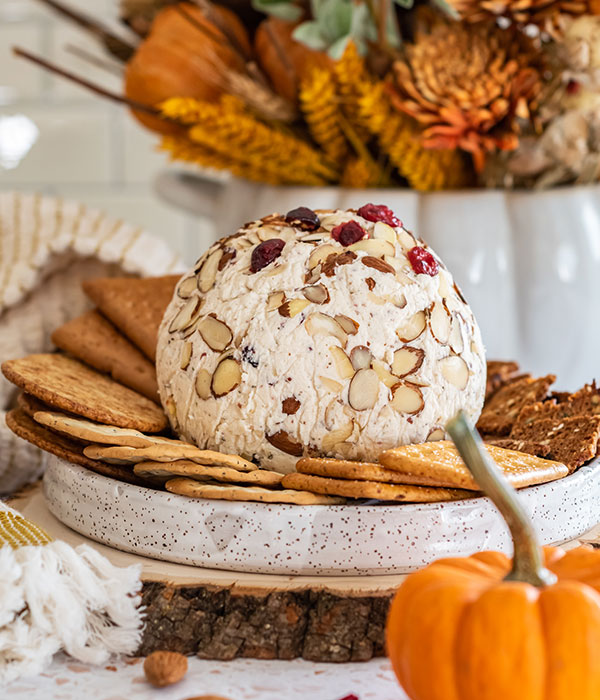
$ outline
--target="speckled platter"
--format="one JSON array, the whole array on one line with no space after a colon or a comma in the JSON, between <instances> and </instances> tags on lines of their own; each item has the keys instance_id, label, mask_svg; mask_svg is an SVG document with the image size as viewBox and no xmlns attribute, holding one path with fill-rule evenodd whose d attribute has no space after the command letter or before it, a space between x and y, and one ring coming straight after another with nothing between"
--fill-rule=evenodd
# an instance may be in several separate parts
<instances>
[{"instance_id":1,"label":"speckled platter","mask_svg":"<svg viewBox=\"0 0 600 700\"><path fill-rule=\"evenodd\" d=\"M404 573L420 567L441 556L461 556L485 549L511 550L507 529L489 499L481 498L438 504L362 504L339 506L299 506L192 499L116 481L52 456L44 478L44 494L49 510L68 527L92 539L120 550L162 560L208 568L245 572L296 575L327 575L344 576ZM557 544L573 539L600 522L600 470L596 461L562 480L521 490L519 496L533 520L542 544Z\"/></svg>"}]
</instances>

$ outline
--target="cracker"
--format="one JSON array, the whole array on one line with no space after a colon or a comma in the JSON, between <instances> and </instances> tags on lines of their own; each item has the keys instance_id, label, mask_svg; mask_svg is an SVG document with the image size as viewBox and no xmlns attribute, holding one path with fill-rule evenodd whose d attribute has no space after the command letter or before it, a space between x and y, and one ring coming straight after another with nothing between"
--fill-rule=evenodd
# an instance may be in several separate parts
<instances>
[{"instance_id":1,"label":"cracker","mask_svg":"<svg viewBox=\"0 0 600 700\"><path fill-rule=\"evenodd\" d=\"M7 379L50 406L102 423L139 430L143 432L159 432L167 427L167 421L162 409L145 397L90 368L79 361L61 354L36 354L19 359L6 361L2 365L2 370Z\"/></svg>"},{"instance_id":2,"label":"cracker","mask_svg":"<svg viewBox=\"0 0 600 700\"><path fill-rule=\"evenodd\" d=\"M319 458L307 457L299 460L296 465L296 472L304 474L343 479L389 483L410 484L421 484L420 479L387 468L377 463L369 463L346 460L339 460L331 458ZM430 486L446 486L446 483L438 483L433 479L426 484Z\"/></svg>"},{"instance_id":3,"label":"cracker","mask_svg":"<svg viewBox=\"0 0 600 700\"><path fill-rule=\"evenodd\" d=\"M173 441L177 444L154 445L150 447L136 448L122 446L116 447L110 447L91 445L85 448L86 455L94 459L107 460L116 460L123 463L137 463L145 461L172 462L184 459L208 466L218 466L227 467L241 471L252 471L258 469L256 465L237 455L231 455L209 450L202 450L195 446L181 441Z\"/></svg>"},{"instance_id":4,"label":"cracker","mask_svg":"<svg viewBox=\"0 0 600 700\"><path fill-rule=\"evenodd\" d=\"M456 489L397 484L389 484L377 482L326 478L307 474L291 473L283 477L282 487L310 491L322 494L343 496L354 499L373 499L385 501L408 502L439 502L456 500L473 496L472 492Z\"/></svg>"},{"instance_id":5,"label":"cracker","mask_svg":"<svg viewBox=\"0 0 600 700\"><path fill-rule=\"evenodd\" d=\"M383 452L380 456L381 463L388 468L422 480L422 484L440 483L447 487L479 490L479 487L462 460L455 446L449 441L439 441L398 447ZM562 478L568 474L567 467L563 464L513 450L509 450L487 443L486 448L490 456L514 488L521 488Z\"/></svg>"},{"instance_id":6,"label":"cracker","mask_svg":"<svg viewBox=\"0 0 600 700\"><path fill-rule=\"evenodd\" d=\"M91 310L56 329L51 337L53 343L59 348L98 370L108 374L116 381L142 394L156 403L160 403L155 368L153 364L111 323L96 310Z\"/></svg>"},{"instance_id":7,"label":"cracker","mask_svg":"<svg viewBox=\"0 0 600 700\"><path fill-rule=\"evenodd\" d=\"M17 407L29 416L33 418L34 414L39 411L45 411L52 410L52 408L32 395L21 391L17 397Z\"/></svg>"},{"instance_id":8,"label":"cracker","mask_svg":"<svg viewBox=\"0 0 600 700\"><path fill-rule=\"evenodd\" d=\"M165 488L170 492L176 494L194 498L239 501L254 501L270 503L282 503L302 505L340 505L345 503L345 499L341 498L321 495L306 491L289 489L277 490L271 490L256 486L239 486L216 484L207 484L184 478L177 478L166 481Z\"/></svg>"},{"instance_id":9,"label":"cracker","mask_svg":"<svg viewBox=\"0 0 600 700\"><path fill-rule=\"evenodd\" d=\"M33 416L35 421L56 432L60 432L78 440L88 443L99 443L114 446L126 446L136 448L147 447L158 444L180 444L180 441L153 435L148 435L136 430L101 424L73 416L48 410L36 410Z\"/></svg>"},{"instance_id":10,"label":"cracker","mask_svg":"<svg viewBox=\"0 0 600 700\"><path fill-rule=\"evenodd\" d=\"M18 436L43 450L69 462L74 463L111 478L139 485L144 485L144 481L134 475L131 469L105 463L88 458L83 453L83 445L62 435L56 434L32 420L25 412L18 408L6 413L6 425Z\"/></svg>"},{"instance_id":11,"label":"cracker","mask_svg":"<svg viewBox=\"0 0 600 700\"><path fill-rule=\"evenodd\" d=\"M250 484L266 486L279 486L284 474L268 470L258 469L248 472L241 471L227 467L208 466L199 464L188 460L179 460L169 463L150 461L137 463L134 467L134 473L143 478L168 480L178 476L204 481L209 480L228 482L240 484Z\"/></svg>"},{"instance_id":12,"label":"cracker","mask_svg":"<svg viewBox=\"0 0 600 700\"><path fill-rule=\"evenodd\" d=\"M540 401L547 396L548 390L551 385L556 379L555 375L549 375L536 379L527 376L519 378L504 385L488 400L484 407L476 427L482 432L498 436L503 436L509 434L519 414L524 406Z\"/></svg>"},{"instance_id":13,"label":"cracker","mask_svg":"<svg viewBox=\"0 0 600 700\"><path fill-rule=\"evenodd\" d=\"M108 319L137 347L151 360L155 360L158 331L164 313L171 299L180 276L169 276L140 279L134 278L98 278L84 281L82 286L85 293Z\"/></svg>"},{"instance_id":14,"label":"cracker","mask_svg":"<svg viewBox=\"0 0 600 700\"><path fill-rule=\"evenodd\" d=\"M538 402L524 407L519 414L515 425L549 418L559 419L581 415L600 415L600 391L594 382L590 385L586 385L578 391L563 398L558 397L544 402Z\"/></svg>"},{"instance_id":15,"label":"cracker","mask_svg":"<svg viewBox=\"0 0 600 700\"><path fill-rule=\"evenodd\" d=\"M513 441L517 449L533 443L540 443L547 451L548 457L558 460L566 464L570 473L586 462L594 458L598 451L598 442L600 438L600 415L588 416L580 415L566 418L548 418L515 425L510 435L509 439Z\"/></svg>"},{"instance_id":16,"label":"cracker","mask_svg":"<svg viewBox=\"0 0 600 700\"><path fill-rule=\"evenodd\" d=\"M518 362L510 361L487 360L487 367L486 399L492 396L497 390L511 379L519 370Z\"/></svg>"}]
</instances>

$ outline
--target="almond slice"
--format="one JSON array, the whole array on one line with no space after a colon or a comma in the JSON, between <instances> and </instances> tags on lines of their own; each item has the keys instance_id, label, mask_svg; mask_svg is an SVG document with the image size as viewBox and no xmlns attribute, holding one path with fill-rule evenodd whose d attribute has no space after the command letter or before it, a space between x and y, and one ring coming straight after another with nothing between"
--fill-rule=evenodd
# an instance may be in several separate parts
<instances>
[{"instance_id":1,"label":"almond slice","mask_svg":"<svg viewBox=\"0 0 600 700\"><path fill-rule=\"evenodd\" d=\"M325 453L332 451L336 445L343 442L351 436L354 430L354 421L350 419L347 423L337 428L332 430L325 435L322 441L322 448Z\"/></svg>"},{"instance_id":2,"label":"almond slice","mask_svg":"<svg viewBox=\"0 0 600 700\"><path fill-rule=\"evenodd\" d=\"M268 271L263 273L265 277L273 277L279 275L283 272L287 270L288 266L288 262L283 262L285 263L276 264Z\"/></svg>"},{"instance_id":3,"label":"almond slice","mask_svg":"<svg viewBox=\"0 0 600 700\"><path fill-rule=\"evenodd\" d=\"M322 232L312 232L308 234L299 238L300 242L313 243L318 243L324 241L325 234Z\"/></svg>"},{"instance_id":4,"label":"almond slice","mask_svg":"<svg viewBox=\"0 0 600 700\"><path fill-rule=\"evenodd\" d=\"M319 264L324 262L330 254L337 254L340 250L331 244L327 244L314 249L308 259L308 269L311 270Z\"/></svg>"},{"instance_id":5,"label":"almond slice","mask_svg":"<svg viewBox=\"0 0 600 700\"><path fill-rule=\"evenodd\" d=\"M390 404L393 409L401 413L406 413L412 415L418 414L424 408L424 401L421 390L415 385L409 382L396 384L392 389L392 397Z\"/></svg>"},{"instance_id":6,"label":"almond slice","mask_svg":"<svg viewBox=\"0 0 600 700\"><path fill-rule=\"evenodd\" d=\"M386 387L391 388L398 384L398 377L397 377L389 372L383 363L378 360L372 360L372 368L376 373L379 379Z\"/></svg>"},{"instance_id":7,"label":"almond slice","mask_svg":"<svg viewBox=\"0 0 600 700\"><path fill-rule=\"evenodd\" d=\"M360 345L353 348L350 354L350 359L352 366L355 370L367 369L371 367L372 356L370 350L365 346Z\"/></svg>"},{"instance_id":8,"label":"almond slice","mask_svg":"<svg viewBox=\"0 0 600 700\"><path fill-rule=\"evenodd\" d=\"M305 328L308 334L312 336L321 335L330 335L337 338L343 347L347 345L348 336L338 321L330 316L320 312L316 312L309 315L305 322Z\"/></svg>"},{"instance_id":9,"label":"almond slice","mask_svg":"<svg viewBox=\"0 0 600 700\"><path fill-rule=\"evenodd\" d=\"M302 312L306 307L310 305L310 301L306 299L293 299L285 302L278 308L278 311L281 316L288 318L292 318Z\"/></svg>"},{"instance_id":10,"label":"almond slice","mask_svg":"<svg viewBox=\"0 0 600 700\"><path fill-rule=\"evenodd\" d=\"M276 433L271 435L264 435L269 443L278 449L288 454L299 457L303 455L303 448L302 444L295 442L286 431L281 430Z\"/></svg>"},{"instance_id":11,"label":"almond slice","mask_svg":"<svg viewBox=\"0 0 600 700\"><path fill-rule=\"evenodd\" d=\"M355 321L347 316L340 314L335 315L335 319L346 333L349 335L354 335L358 332L359 326L358 322Z\"/></svg>"},{"instance_id":12,"label":"almond slice","mask_svg":"<svg viewBox=\"0 0 600 700\"><path fill-rule=\"evenodd\" d=\"M321 226L328 231L343 223L350 221L355 219L355 215L351 212L344 211L339 213L331 214L321 217Z\"/></svg>"},{"instance_id":13,"label":"almond slice","mask_svg":"<svg viewBox=\"0 0 600 700\"><path fill-rule=\"evenodd\" d=\"M342 348L333 344L329 349L333 357L338 375L341 379L348 379L354 376L355 371L350 360Z\"/></svg>"},{"instance_id":14,"label":"almond slice","mask_svg":"<svg viewBox=\"0 0 600 700\"><path fill-rule=\"evenodd\" d=\"M226 349L231 342L233 337L232 332L226 324L215 317L211 315L202 319L198 324L198 331L207 345L214 351L221 352Z\"/></svg>"},{"instance_id":15,"label":"almond slice","mask_svg":"<svg viewBox=\"0 0 600 700\"><path fill-rule=\"evenodd\" d=\"M391 366L392 373L397 377L402 378L417 371L423 363L425 355L424 349L412 347L404 347L394 352L394 356Z\"/></svg>"},{"instance_id":16,"label":"almond slice","mask_svg":"<svg viewBox=\"0 0 600 700\"><path fill-rule=\"evenodd\" d=\"M449 345L453 352L459 355L464 351L464 340L462 330L462 320L460 315L455 315L452 320L452 326L449 337Z\"/></svg>"},{"instance_id":17,"label":"almond slice","mask_svg":"<svg viewBox=\"0 0 600 700\"><path fill-rule=\"evenodd\" d=\"M426 316L424 311L418 311L406 321L404 325L396 331L399 338L404 342L410 342L418 338L425 329L426 325Z\"/></svg>"},{"instance_id":18,"label":"almond slice","mask_svg":"<svg viewBox=\"0 0 600 700\"><path fill-rule=\"evenodd\" d=\"M200 297L190 297L184 304L173 319L169 327L169 332L174 333L174 332L184 330L196 320L196 315L199 311L203 301Z\"/></svg>"},{"instance_id":19,"label":"almond slice","mask_svg":"<svg viewBox=\"0 0 600 700\"><path fill-rule=\"evenodd\" d=\"M195 276L192 276L185 279L180 282L177 288L177 294L180 298L185 299L189 298L196 291L197 287L197 280Z\"/></svg>"},{"instance_id":20,"label":"almond slice","mask_svg":"<svg viewBox=\"0 0 600 700\"><path fill-rule=\"evenodd\" d=\"M180 367L183 371L188 367L191 359L193 346L191 342L187 341L182 346L180 362Z\"/></svg>"},{"instance_id":21,"label":"almond slice","mask_svg":"<svg viewBox=\"0 0 600 700\"><path fill-rule=\"evenodd\" d=\"M342 389L343 389L343 385L336 381L328 377L320 375L319 379L328 390L334 393L341 393Z\"/></svg>"},{"instance_id":22,"label":"almond slice","mask_svg":"<svg viewBox=\"0 0 600 700\"><path fill-rule=\"evenodd\" d=\"M440 296L444 299L448 298L452 296L453 292L448 273L440 269L439 273L439 278L438 289Z\"/></svg>"},{"instance_id":23,"label":"almond slice","mask_svg":"<svg viewBox=\"0 0 600 700\"><path fill-rule=\"evenodd\" d=\"M401 245L405 250L409 250L418 245L415 238L405 229L401 229L397 234L397 238Z\"/></svg>"},{"instance_id":24,"label":"almond slice","mask_svg":"<svg viewBox=\"0 0 600 700\"><path fill-rule=\"evenodd\" d=\"M452 355L441 360L440 363L442 375L449 383L461 390L465 389L467 385L469 377L469 370L464 360L460 356Z\"/></svg>"},{"instance_id":25,"label":"almond slice","mask_svg":"<svg viewBox=\"0 0 600 700\"><path fill-rule=\"evenodd\" d=\"M375 239L382 239L387 241L393 245L395 244L397 239L395 230L389 225L383 222L376 222L373 228L372 237Z\"/></svg>"},{"instance_id":26,"label":"almond slice","mask_svg":"<svg viewBox=\"0 0 600 700\"><path fill-rule=\"evenodd\" d=\"M322 284L312 286L308 286L302 289L302 292L306 299L307 299L311 302L319 304L324 304L329 302L330 296L327 288Z\"/></svg>"},{"instance_id":27,"label":"almond slice","mask_svg":"<svg viewBox=\"0 0 600 700\"><path fill-rule=\"evenodd\" d=\"M223 254L223 249L219 248L212 253L208 257L202 266L198 274L198 287L200 291L204 293L210 290L214 285L216 278L220 261Z\"/></svg>"},{"instance_id":28,"label":"almond slice","mask_svg":"<svg viewBox=\"0 0 600 700\"><path fill-rule=\"evenodd\" d=\"M431 332L435 339L442 345L447 345L450 335L452 319L448 311L441 302L435 302L430 309L429 314L429 324Z\"/></svg>"},{"instance_id":29,"label":"almond slice","mask_svg":"<svg viewBox=\"0 0 600 700\"><path fill-rule=\"evenodd\" d=\"M363 239L349 246L348 245L348 250L355 252L363 251L369 255L382 258L387 255L392 256L394 255L395 251L394 245L383 239Z\"/></svg>"},{"instance_id":30,"label":"almond slice","mask_svg":"<svg viewBox=\"0 0 600 700\"><path fill-rule=\"evenodd\" d=\"M270 225L264 225L257 229L256 233L261 242L274 238L280 238L286 234L294 233L294 229L288 226L284 227L277 227Z\"/></svg>"},{"instance_id":31,"label":"almond slice","mask_svg":"<svg viewBox=\"0 0 600 700\"><path fill-rule=\"evenodd\" d=\"M242 375L241 368L238 362L234 359L229 357L221 361L218 365L212 377L211 388L212 392L215 397L220 397L225 395L233 390L240 384Z\"/></svg>"},{"instance_id":32,"label":"almond slice","mask_svg":"<svg viewBox=\"0 0 600 700\"><path fill-rule=\"evenodd\" d=\"M368 255L362 258L360 262L366 266L377 270L384 273L395 274L395 268L380 258Z\"/></svg>"},{"instance_id":33,"label":"almond slice","mask_svg":"<svg viewBox=\"0 0 600 700\"><path fill-rule=\"evenodd\" d=\"M365 410L373 408L377 400L379 392L379 378L376 372L371 369L360 369L355 374L350 383L348 395L348 401L351 407L356 410Z\"/></svg>"},{"instance_id":34,"label":"almond slice","mask_svg":"<svg viewBox=\"0 0 600 700\"><path fill-rule=\"evenodd\" d=\"M431 442L438 441L446 439L445 431L441 428L433 428L430 432L426 440L427 442Z\"/></svg>"},{"instance_id":35,"label":"almond slice","mask_svg":"<svg viewBox=\"0 0 600 700\"><path fill-rule=\"evenodd\" d=\"M209 372L205 369L201 368L198 371L195 382L195 388L196 392L200 398L206 400L211 398L211 376Z\"/></svg>"},{"instance_id":36,"label":"almond slice","mask_svg":"<svg viewBox=\"0 0 600 700\"><path fill-rule=\"evenodd\" d=\"M267 299L266 310L271 311L276 309L280 307L286 300L285 293L281 291L271 293Z\"/></svg>"}]
</instances>

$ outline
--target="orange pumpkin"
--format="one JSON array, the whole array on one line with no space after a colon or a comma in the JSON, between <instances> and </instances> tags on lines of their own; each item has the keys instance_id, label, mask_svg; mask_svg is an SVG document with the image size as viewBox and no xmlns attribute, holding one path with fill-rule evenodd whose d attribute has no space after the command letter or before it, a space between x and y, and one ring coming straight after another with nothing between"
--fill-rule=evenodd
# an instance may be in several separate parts
<instances>
[{"instance_id":1,"label":"orange pumpkin","mask_svg":"<svg viewBox=\"0 0 600 700\"><path fill-rule=\"evenodd\" d=\"M174 6L168 6L159 12L154 21L149 35L140 45L125 69L125 96L132 100L153 107L169 97L190 97L209 101L218 99L223 90L218 66L237 68L243 67L243 55L233 50L220 29L206 18L203 11L196 5L181 3L190 20L185 18ZM213 5L212 9L246 55L250 53L249 39L243 26L234 13L221 6ZM179 128L147 113L132 111L137 119L148 128L161 133L171 133Z\"/></svg>"},{"instance_id":2,"label":"orange pumpkin","mask_svg":"<svg viewBox=\"0 0 600 700\"><path fill-rule=\"evenodd\" d=\"M398 590L390 610L387 629L387 648L395 673L405 691L412 700L600 700L600 552L581 547L565 552L555 548L545 548L542 556L535 542L532 529L512 499L484 483L457 441L461 455L484 491L492 498L507 520L515 543L514 561L499 552L483 552L470 557L441 559L408 577Z\"/></svg>"},{"instance_id":3,"label":"orange pumpkin","mask_svg":"<svg viewBox=\"0 0 600 700\"><path fill-rule=\"evenodd\" d=\"M300 80L311 70L315 67L328 68L332 67L333 61L326 53L314 50L303 44L293 39L292 35L297 23L284 20L274 17L269 17L260 24L255 35L254 47L260 66L269 78L276 92L291 102L296 103Z\"/></svg>"}]
</instances>

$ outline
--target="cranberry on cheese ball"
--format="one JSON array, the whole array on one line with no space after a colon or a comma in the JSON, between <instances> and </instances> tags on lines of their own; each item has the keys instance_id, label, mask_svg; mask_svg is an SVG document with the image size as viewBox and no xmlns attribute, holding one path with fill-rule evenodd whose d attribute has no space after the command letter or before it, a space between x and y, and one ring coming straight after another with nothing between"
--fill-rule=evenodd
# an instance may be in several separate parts
<instances>
[{"instance_id":1,"label":"cranberry on cheese ball","mask_svg":"<svg viewBox=\"0 0 600 700\"><path fill-rule=\"evenodd\" d=\"M374 461L385 448L445 437L443 425L461 409L475 422L482 408L485 386L485 356L477 323L444 264L426 244L416 239L386 206L368 204L357 210L311 210L303 206L284 215L274 214L246 225L235 234L214 244L180 281L160 327L157 355L157 368L161 399L174 429L184 439L204 448L239 454L282 472L292 471L299 456L314 455Z\"/></svg>"}]
</instances>

